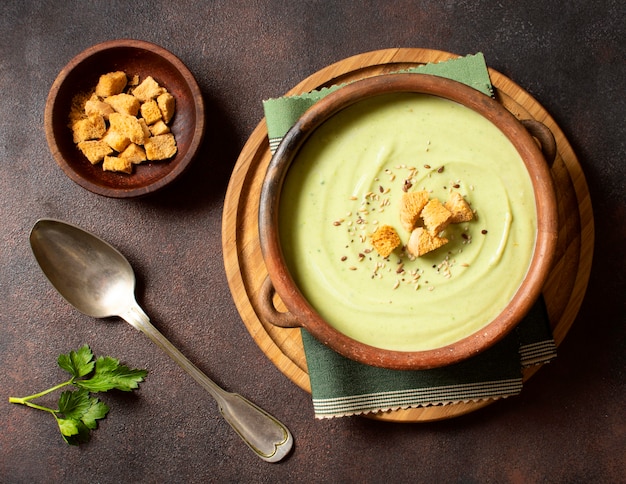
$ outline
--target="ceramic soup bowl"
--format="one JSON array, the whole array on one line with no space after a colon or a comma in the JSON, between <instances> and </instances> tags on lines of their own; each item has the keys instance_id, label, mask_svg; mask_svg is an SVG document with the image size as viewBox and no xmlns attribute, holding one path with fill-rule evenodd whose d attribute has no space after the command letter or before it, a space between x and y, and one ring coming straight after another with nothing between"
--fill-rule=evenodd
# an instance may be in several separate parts
<instances>
[{"instance_id":1,"label":"ceramic soup bowl","mask_svg":"<svg viewBox=\"0 0 626 484\"><path fill-rule=\"evenodd\" d=\"M260 314L263 320L281 327L301 327L341 355L368 365L394 369L426 369L458 363L487 349L514 329L539 297L551 265L556 246L558 226L556 200L549 168L556 154L554 138L545 126L533 120L518 120L497 101L459 82L423 74L388 74L353 82L327 95L308 110L284 137L269 165L262 187L259 214L260 244L269 276L262 286ZM408 217L405 212L410 196L423 196L431 209L424 208ZM469 210L469 218L455 220L453 197ZM434 224L432 217L443 208L443 225Z\"/></svg>"}]
</instances>

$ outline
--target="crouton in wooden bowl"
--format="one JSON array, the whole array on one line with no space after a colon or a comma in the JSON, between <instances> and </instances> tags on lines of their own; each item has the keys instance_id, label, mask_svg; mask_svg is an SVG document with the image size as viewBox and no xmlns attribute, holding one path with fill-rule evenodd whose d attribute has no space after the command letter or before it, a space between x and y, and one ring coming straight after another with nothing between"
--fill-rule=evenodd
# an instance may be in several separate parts
<instances>
[{"instance_id":1,"label":"crouton in wooden bowl","mask_svg":"<svg viewBox=\"0 0 626 484\"><path fill-rule=\"evenodd\" d=\"M198 85L192 74L176 56L159 46L145 41L122 39L109 41L91 47L76 56L61 71L50 89L45 110L45 131L49 147L55 160L69 178L81 186L95 193L108 197L123 198L142 196L158 190L175 180L186 170L198 151L203 138L205 123L204 102Z\"/></svg>"},{"instance_id":2,"label":"crouton in wooden bowl","mask_svg":"<svg viewBox=\"0 0 626 484\"><path fill-rule=\"evenodd\" d=\"M313 105L286 134L269 164L262 187L259 211L260 243L268 275L261 289L259 308L263 321L282 327L301 327L342 355L368 365L396 369L426 369L458 363L487 349L513 330L539 298L555 253L558 231L556 196L549 169L555 153L554 138L546 127L533 120L521 122L492 97L457 82L428 74L386 74L346 84Z\"/></svg>"}]
</instances>

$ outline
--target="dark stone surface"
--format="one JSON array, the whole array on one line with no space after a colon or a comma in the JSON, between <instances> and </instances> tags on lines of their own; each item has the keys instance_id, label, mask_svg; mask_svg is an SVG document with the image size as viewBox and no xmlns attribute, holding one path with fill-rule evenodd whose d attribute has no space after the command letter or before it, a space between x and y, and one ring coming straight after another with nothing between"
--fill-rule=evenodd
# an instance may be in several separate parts
<instances>
[{"instance_id":1,"label":"dark stone surface","mask_svg":"<svg viewBox=\"0 0 626 484\"><path fill-rule=\"evenodd\" d=\"M0 482L280 482L305 480L315 482L622 482L626 468L626 361L625 164L626 10L623 1L405 1L387 2L255 1L249 2L151 1L120 2L4 0L0 19L0 366ZM262 99L278 96L320 68L354 54L390 47L424 47L464 54L483 51L489 64L528 90L556 119L576 151L590 186L597 236L593 270L585 301L556 361L539 371L520 395L459 419L429 424L390 424L359 418L315 421L309 397L279 372L248 336L231 298L224 273L221 248L221 213L229 175L247 138L262 117ZM172 187L142 200L116 200L93 195L71 182L51 159L43 132L43 112L48 89L61 68L78 52L102 40L129 36L158 43L180 57L197 77L207 104L208 126L203 150L188 173ZM218 415L211 398L140 334L121 321L95 321L74 311L54 292L37 267L26 240L31 226L39 217L54 217L74 222L101 235L127 255L139 276L138 299L155 323L194 362L228 389L239 391L286 422L296 438L295 450L287 460L274 466L256 459ZM8 395L24 395L49 387L62 377L55 358L87 341L97 355L112 354L132 366L149 368L149 378L134 395L114 394L106 397L112 409L88 445L76 448L65 445L50 415L7 403Z\"/></svg>"}]
</instances>

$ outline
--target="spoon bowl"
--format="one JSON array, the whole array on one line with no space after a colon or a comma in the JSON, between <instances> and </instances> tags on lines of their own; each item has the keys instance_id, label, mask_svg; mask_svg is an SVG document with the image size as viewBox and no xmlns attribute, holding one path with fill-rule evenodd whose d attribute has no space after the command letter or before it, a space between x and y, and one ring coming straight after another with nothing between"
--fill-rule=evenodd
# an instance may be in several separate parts
<instances>
[{"instance_id":1,"label":"spoon bowl","mask_svg":"<svg viewBox=\"0 0 626 484\"><path fill-rule=\"evenodd\" d=\"M39 220L30 234L30 243L35 257L42 270L60 294L73 306L86 315L97 318L116 316L126 313L135 303L134 293L136 280L133 270L125 257L108 243L74 226L52 220Z\"/></svg>"},{"instance_id":2,"label":"spoon bowl","mask_svg":"<svg viewBox=\"0 0 626 484\"><path fill-rule=\"evenodd\" d=\"M136 279L131 265L121 253L102 239L73 225L53 219L43 219L36 222L30 234L30 242L33 253L42 270L51 283L68 302L82 313L95 318L118 316L145 334L214 397L222 415L249 447L262 459L269 462L277 462L288 454L293 444L293 437L287 428L275 418L239 394L223 390L192 363L150 323L149 318L137 303L134 294Z\"/></svg>"}]
</instances>

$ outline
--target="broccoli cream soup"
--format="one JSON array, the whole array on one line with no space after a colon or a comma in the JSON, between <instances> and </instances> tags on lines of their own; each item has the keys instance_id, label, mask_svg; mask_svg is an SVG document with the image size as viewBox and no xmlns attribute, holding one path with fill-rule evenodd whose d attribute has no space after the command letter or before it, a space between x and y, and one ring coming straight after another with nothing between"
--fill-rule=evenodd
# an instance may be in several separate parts
<instances>
[{"instance_id":1,"label":"broccoli cream soup","mask_svg":"<svg viewBox=\"0 0 626 484\"><path fill-rule=\"evenodd\" d=\"M534 248L536 233L536 209L531 181L517 150L493 124L472 110L454 102L428 95L405 93L378 96L356 104L335 115L312 134L291 165L284 182L279 211L279 232L286 263L301 293L331 326L360 342L389 350L416 351L441 347L468 336L488 324L508 304L526 274ZM417 258L407 250L410 235L400 221L400 204L404 193L426 191L430 200L438 199L443 205L454 191L461 195L473 213L472 220L448 225L435 236L448 243ZM385 258L373 248L371 235L382 225L393 227L402 242Z\"/></svg>"}]
</instances>

